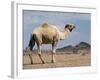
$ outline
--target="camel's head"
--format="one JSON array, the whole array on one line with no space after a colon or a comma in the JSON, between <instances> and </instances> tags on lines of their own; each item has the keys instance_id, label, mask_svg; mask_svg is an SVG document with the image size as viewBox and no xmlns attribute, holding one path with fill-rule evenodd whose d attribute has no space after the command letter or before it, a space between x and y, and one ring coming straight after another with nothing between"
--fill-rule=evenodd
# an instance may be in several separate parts
<instances>
[{"instance_id":1,"label":"camel's head","mask_svg":"<svg viewBox=\"0 0 100 80\"><path fill-rule=\"evenodd\" d=\"M71 32L75 27L75 25L73 24L66 24L65 27L65 31L67 29Z\"/></svg>"}]
</instances>

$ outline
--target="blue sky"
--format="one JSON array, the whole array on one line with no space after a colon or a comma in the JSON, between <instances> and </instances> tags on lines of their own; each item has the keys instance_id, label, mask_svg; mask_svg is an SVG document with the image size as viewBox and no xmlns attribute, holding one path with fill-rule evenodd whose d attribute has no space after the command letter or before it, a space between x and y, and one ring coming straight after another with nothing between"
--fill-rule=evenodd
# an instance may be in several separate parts
<instances>
[{"instance_id":1,"label":"blue sky","mask_svg":"<svg viewBox=\"0 0 100 80\"><path fill-rule=\"evenodd\" d=\"M69 38L68 38L64 40L59 42L57 46L57 48L63 47L69 45L73 45L73 46L83 41L89 43L91 42L91 15L88 13L82 13L66 12L56 12L52 11L54 12L50 11L35 11L27 10L23 10L23 35L24 33L23 38L23 44L24 50L26 46L27 48L29 41L31 32L37 27L46 22L50 24L56 25L59 29L59 30L63 31L64 30L64 26L69 23L71 23L75 24L76 28L70 35ZM43 45L42 49L43 48L49 48L47 49L51 48L51 45ZM36 44L35 47L36 49Z\"/></svg>"}]
</instances>

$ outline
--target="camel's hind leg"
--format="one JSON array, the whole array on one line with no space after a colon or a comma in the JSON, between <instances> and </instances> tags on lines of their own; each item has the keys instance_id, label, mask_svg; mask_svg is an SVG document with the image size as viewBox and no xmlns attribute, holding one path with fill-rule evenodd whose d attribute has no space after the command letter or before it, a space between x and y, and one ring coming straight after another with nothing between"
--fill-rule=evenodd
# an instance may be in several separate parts
<instances>
[{"instance_id":1,"label":"camel's hind leg","mask_svg":"<svg viewBox=\"0 0 100 80\"><path fill-rule=\"evenodd\" d=\"M31 63L32 64L33 64L32 55L33 54L29 54L30 59Z\"/></svg>"},{"instance_id":2,"label":"camel's hind leg","mask_svg":"<svg viewBox=\"0 0 100 80\"><path fill-rule=\"evenodd\" d=\"M29 56L31 63L32 64L33 64L32 53L33 52L29 51Z\"/></svg>"},{"instance_id":3,"label":"camel's hind leg","mask_svg":"<svg viewBox=\"0 0 100 80\"><path fill-rule=\"evenodd\" d=\"M38 49L38 53L39 57L43 64L45 64L44 60L42 59L41 52L41 45L37 45Z\"/></svg>"}]
</instances>

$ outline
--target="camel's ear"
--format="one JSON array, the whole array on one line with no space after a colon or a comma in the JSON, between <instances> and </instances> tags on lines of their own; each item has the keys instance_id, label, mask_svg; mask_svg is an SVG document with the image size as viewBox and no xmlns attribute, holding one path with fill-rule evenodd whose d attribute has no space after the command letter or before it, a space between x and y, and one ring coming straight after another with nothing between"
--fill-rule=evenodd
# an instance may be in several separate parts
<instances>
[{"instance_id":1,"label":"camel's ear","mask_svg":"<svg viewBox=\"0 0 100 80\"><path fill-rule=\"evenodd\" d=\"M65 27L65 29L69 27L69 24L66 24Z\"/></svg>"}]
</instances>

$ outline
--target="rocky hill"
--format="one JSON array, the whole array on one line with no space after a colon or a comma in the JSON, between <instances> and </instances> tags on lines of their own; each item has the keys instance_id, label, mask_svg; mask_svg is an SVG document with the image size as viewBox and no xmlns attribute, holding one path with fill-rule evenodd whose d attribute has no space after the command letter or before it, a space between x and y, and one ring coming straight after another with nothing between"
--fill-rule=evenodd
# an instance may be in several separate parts
<instances>
[{"instance_id":1,"label":"rocky hill","mask_svg":"<svg viewBox=\"0 0 100 80\"><path fill-rule=\"evenodd\" d=\"M84 53L82 52L86 53L90 53L91 48L90 50L91 47L90 44L89 44L85 42L80 42L80 43L74 46L70 45L60 48L57 49L56 53L61 53L62 55L62 53L66 54L75 53L79 53L81 52ZM45 49L47 50L42 50L42 53L47 53L45 54L50 53L51 55L51 50L49 50ZM37 49L34 49L33 52L34 54L37 53ZM27 50L24 50L24 53L27 53Z\"/></svg>"},{"instance_id":2,"label":"rocky hill","mask_svg":"<svg viewBox=\"0 0 100 80\"><path fill-rule=\"evenodd\" d=\"M57 51L72 51L85 50L90 50L91 47L90 44L89 44L85 42L81 42L75 46L69 45L70 46L66 46L62 48L57 49Z\"/></svg>"}]
</instances>

